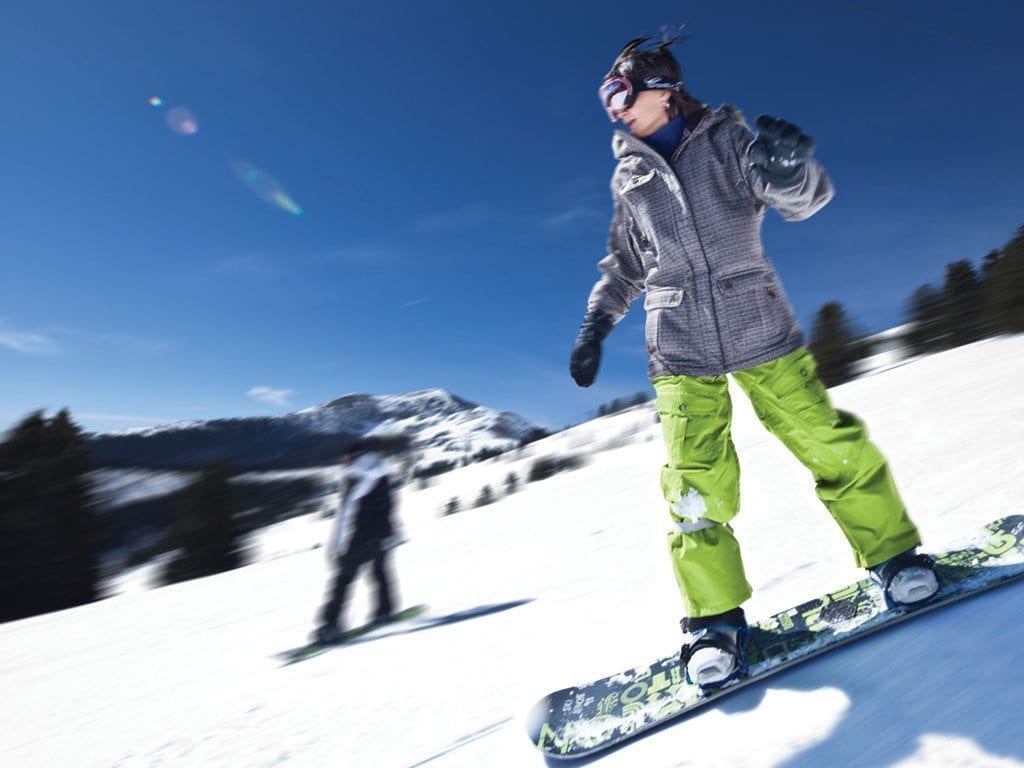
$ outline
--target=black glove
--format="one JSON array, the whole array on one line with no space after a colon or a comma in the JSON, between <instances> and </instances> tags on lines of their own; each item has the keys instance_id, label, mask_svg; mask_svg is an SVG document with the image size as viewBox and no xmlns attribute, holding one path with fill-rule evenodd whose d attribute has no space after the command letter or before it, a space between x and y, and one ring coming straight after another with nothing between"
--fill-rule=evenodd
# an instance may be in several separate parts
<instances>
[{"instance_id":1,"label":"black glove","mask_svg":"<svg viewBox=\"0 0 1024 768\"><path fill-rule=\"evenodd\" d=\"M761 114L756 120L757 134L748 151L750 162L766 182L782 186L791 185L802 175L805 161L810 157L814 149L814 141L795 125L784 120Z\"/></svg>"},{"instance_id":2,"label":"black glove","mask_svg":"<svg viewBox=\"0 0 1024 768\"><path fill-rule=\"evenodd\" d=\"M614 323L609 315L599 310L594 310L586 314L577 337L572 348L570 359L570 374L579 387L589 387L596 378L601 356L601 343L611 331Z\"/></svg>"}]
</instances>

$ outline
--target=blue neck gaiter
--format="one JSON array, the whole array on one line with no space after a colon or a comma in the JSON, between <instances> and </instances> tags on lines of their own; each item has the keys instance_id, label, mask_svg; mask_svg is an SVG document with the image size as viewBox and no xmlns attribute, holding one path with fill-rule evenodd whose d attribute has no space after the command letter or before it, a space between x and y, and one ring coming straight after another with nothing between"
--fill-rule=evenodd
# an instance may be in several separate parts
<instances>
[{"instance_id":1,"label":"blue neck gaiter","mask_svg":"<svg viewBox=\"0 0 1024 768\"><path fill-rule=\"evenodd\" d=\"M684 135L687 125L684 117L681 113L671 120L663 127L643 140L667 160L670 160L672 154L679 145Z\"/></svg>"}]
</instances>

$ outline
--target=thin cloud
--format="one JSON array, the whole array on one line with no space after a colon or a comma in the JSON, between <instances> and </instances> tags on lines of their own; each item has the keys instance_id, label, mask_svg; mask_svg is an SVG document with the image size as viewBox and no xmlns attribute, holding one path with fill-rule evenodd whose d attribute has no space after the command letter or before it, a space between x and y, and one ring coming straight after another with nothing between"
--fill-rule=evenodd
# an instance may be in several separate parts
<instances>
[{"instance_id":1,"label":"thin cloud","mask_svg":"<svg viewBox=\"0 0 1024 768\"><path fill-rule=\"evenodd\" d=\"M170 341L127 333L105 332L97 332L61 327L54 327L54 332L62 336L91 344L115 347L131 353L146 355L154 355L163 353L169 350L172 345Z\"/></svg>"},{"instance_id":2,"label":"thin cloud","mask_svg":"<svg viewBox=\"0 0 1024 768\"><path fill-rule=\"evenodd\" d=\"M497 217L494 207L487 203L474 203L460 208L436 212L424 215L415 220L414 226L421 231L445 231L473 229L492 224Z\"/></svg>"},{"instance_id":3,"label":"thin cloud","mask_svg":"<svg viewBox=\"0 0 1024 768\"><path fill-rule=\"evenodd\" d=\"M608 176L596 174L584 174L567 180L555 188L555 193L563 199L585 199L589 201L600 201L609 202L608 183Z\"/></svg>"},{"instance_id":4,"label":"thin cloud","mask_svg":"<svg viewBox=\"0 0 1024 768\"><path fill-rule=\"evenodd\" d=\"M606 227L612 212L609 199L607 178L587 174L571 179L555 187L547 197L547 207L561 211L541 218L541 224L550 229L565 229L580 226Z\"/></svg>"},{"instance_id":5,"label":"thin cloud","mask_svg":"<svg viewBox=\"0 0 1024 768\"><path fill-rule=\"evenodd\" d=\"M135 334L119 332L102 332L92 331L58 325L50 326L40 331L32 332L20 331L5 327L0 321L0 347L27 354L41 355L62 352L66 349L87 346L103 346L117 348L133 354L146 355L156 355L168 351L172 345L169 341Z\"/></svg>"},{"instance_id":6,"label":"thin cloud","mask_svg":"<svg viewBox=\"0 0 1024 768\"><path fill-rule=\"evenodd\" d=\"M400 261L398 254L392 249L383 246L369 245L353 245L340 247L306 257L306 261L313 264L334 263L340 263L373 266L378 266L394 264Z\"/></svg>"},{"instance_id":7,"label":"thin cloud","mask_svg":"<svg viewBox=\"0 0 1024 768\"><path fill-rule=\"evenodd\" d=\"M0 347L24 354L37 355L52 354L60 350L58 344L50 337L40 333L18 331L0 327Z\"/></svg>"},{"instance_id":8,"label":"thin cloud","mask_svg":"<svg viewBox=\"0 0 1024 768\"><path fill-rule=\"evenodd\" d=\"M277 260L265 255L240 255L219 260L210 264L208 269L215 274L246 278L275 278L283 275L286 271Z\"/></svg>"},{"instance_id":9,"label":"thin cloud","mask_svg":"<svg viewBox=\"0 0 1024 768\"><path fill-rule=\"evenodd\" d=\"M593 224L606 221L608 217L607 212L591 206L577 205L560 213L546 217L543 221L544 226L551 228L563 228L583 224Z\"/></svg>"},{"instance_id":10,"label":"thin cloud","mask_svg":"<svg viewBox=\"0 0 1024 768\"><path fill-rule=\"evenodd\" d=\"M400 305L400 309L405 309L420 305L428 302L431 300L428 298L422 298L415 300L404 303Z\"/></svg>"},{"instance_id":11,"label":"thin cloud","mask_svg":"<svg viewBox=\"0 0 1024 768\"><path fill-rule=\"evenodd\" d=\"M279 408L285 409L293 407L289 401L289 397L293 394L293 390L281 389L277 389L265 386L257 386L250 389L246 394L253 400Z\"/></svg>"}]
</instances>

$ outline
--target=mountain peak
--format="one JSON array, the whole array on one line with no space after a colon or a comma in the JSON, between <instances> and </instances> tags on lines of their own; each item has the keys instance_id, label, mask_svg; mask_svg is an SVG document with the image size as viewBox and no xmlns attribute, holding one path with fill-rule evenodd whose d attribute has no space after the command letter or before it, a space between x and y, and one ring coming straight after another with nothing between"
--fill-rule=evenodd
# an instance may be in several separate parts
<instances>
[{"instance_id":1,"label":"mountain peak","mask_svg":"<svg viewBox=\"0 0 1024 768\"><path fill-rule=\"evenodd\" d=\"M373 434L401 433L409 438L420 464L457 463L487 452L509 450L540 429L517 414L484 407L437 387L403 394L379 395L352 392L317 406L280 416L192 422L143 434L97 436L92 445L101 463L116 466L157 466L192 467L214 458L242 467L293 467L322 465L334 461L339 447L357 438Z\"/></svg>"}]
</instances>

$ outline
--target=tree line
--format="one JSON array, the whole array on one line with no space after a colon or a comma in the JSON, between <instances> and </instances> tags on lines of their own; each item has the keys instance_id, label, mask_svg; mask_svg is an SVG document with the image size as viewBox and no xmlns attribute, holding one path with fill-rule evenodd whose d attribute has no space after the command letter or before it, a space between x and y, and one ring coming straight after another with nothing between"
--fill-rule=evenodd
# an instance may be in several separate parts
<instances>
[{"instance_id":1,"label":"tree line","mask_svg":"<svg viewBox=\"0 0 1024 768\"><path fill-rule=\"evenodd\" d=\"M1001 249L990 251L976 267L970 260L961 260L947 264L942 285L923 284L907 300L905 314L908 328L901 341L910 355L938 352L1001 334L1024 332L1024 226L1020 226L1011 240ZM812 328L809 348L818 363L819 373L827 386L834 386L855 377L857 361L873 353L840 302L828 302L819 309Z\"/></svg>"},{"instance_id":2,"label":"tree line","mask_svg":"<svg viewBox=\"0 0 1024 768\"><path fill-rule=\"evenodd\" d=\"M73 421L67 409L48 419L42 411L32 413L12 429L0 446L0 623L89 603L100 597L104 526L90 480L91 463L88 442L82 430ZM166 544L171 554L159 578L165 584L217 573L242 565L240 510L227 467L211 465L203 469L185 492Z\"/></svg>"}]
</instances>

